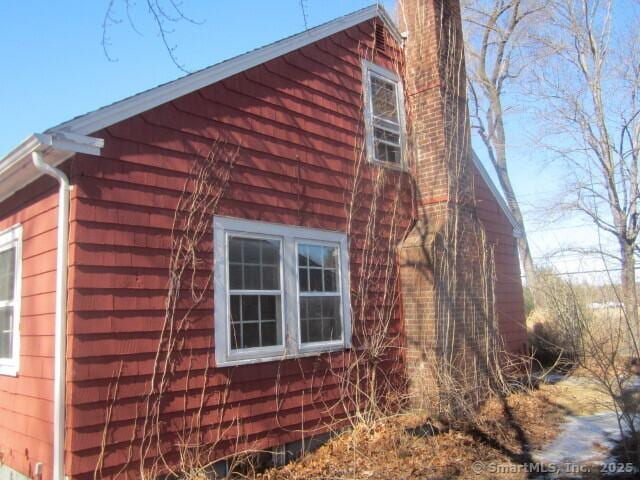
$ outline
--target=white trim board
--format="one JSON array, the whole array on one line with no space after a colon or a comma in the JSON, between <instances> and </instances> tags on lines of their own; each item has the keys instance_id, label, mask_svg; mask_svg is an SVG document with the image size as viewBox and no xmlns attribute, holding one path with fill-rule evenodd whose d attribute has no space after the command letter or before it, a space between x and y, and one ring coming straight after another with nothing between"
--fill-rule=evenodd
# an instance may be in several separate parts
<instances>
[{"instance_id":1,"label":"white trim board","mask_svg":"<svg viewBox=\"0 0 640 480\"><path fill-rule=\"evenodd\" d=\"M272 361L343 350L351 347L351 317L349 257L347 235L340 232L220 216L215 216L213 229L214 247L214 330L216 367L222 367ZM230 347L229 332L227 249L228 234L261 238L275 238L281 242L280 274L282 303L282 341L280 345L232 351ZM342 336L340 340L302 344L299 328L300 322L298 306L299 300L297 251L298 244L307 242L314 244L328 244L339 248L339 260L338 264L339 276L338 282L341 301Z\"/></svg>"},{"instance_id":2,"label":"white trim board","mask_svg":"<svg viewBox=\"0 0 640 480\"><path fill-rule=\"evenodd\" d=\"M375 4L300 33L230 59L162 85L156 87L58 125L47 131L48 133L56 131L67 131L85 135L89 134L141 113L234 75L306 46L339 32L376 17L381 19L389 31L401 45L402 36L384 8Z\"/></svg>"},{"instance_id":3,"label":"white trim board","mask_svg":"<svg viewBox=\"0 0 640 480\"><path fill-rule=\"evenodd\" d=\"M13 296L12 300L2 302L2 307L6 307L10 306L12 309L12 358L0 358L0 375L7 376L17 376L19 371L20 363L20 335L22 280L22 224L16 224L0 233L0 252L15 248L14 267L14 275Z\"/></svg>"}]
</instances>

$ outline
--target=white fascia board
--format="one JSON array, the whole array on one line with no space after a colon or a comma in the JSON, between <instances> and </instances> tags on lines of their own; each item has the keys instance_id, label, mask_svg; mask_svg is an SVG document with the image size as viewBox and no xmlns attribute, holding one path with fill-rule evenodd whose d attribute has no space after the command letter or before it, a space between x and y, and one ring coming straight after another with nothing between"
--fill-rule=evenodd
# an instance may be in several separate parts
<instances>
[{"instance_id":1,"label":"white fascia board","mask_svg":"<svg viewBox=\"0 0 640 480\"><path fill-rule=\"evenodd\" d=\"M269 61L376 17L382 20L390 33L402 45L402 37L391 18L382 6L373 5L319 26L217 64L168 83L151 89L59 125L47 132L68 131L87 135L185 95Z\"/></svg>"},{"instance_id":2,"label":"white fascia board","mask_svg":"<svg viewBox=\"0 0 640 480\"><path fill-rule=\"evenodd\" d=\"M0 160L0 202L43 175L33 164L31 153L41 151L46 162L55 167L76 153L83 153L98 156L105 142L101 139L64 132L57 132L50 134L33 134L28 137L20 144Z\"/></svg>"},{"instance_id":3,"label":"white fascia board","mask_svg":"<svg viewBox=\"0 0 640 480\"><path fill-rule=\"evenodd\" d=\"M513 216L501 192L500 192L474 150L472 150L472 159L481 176L489 188L503 212L511 224L513 229L514 235L519 238L523 236L523 233L520 228L518 223Z\"/></svg>"},{"instance_id":4,"label":"white fascia board","mask_svg":"<svg viewBox=\"0 0 640 480\"><path fill-rule=\"evenodd\" d=\"M104 145L104 140L98 138L81 135L70 132L60 131L53 131L55 132L34 135L41 144L40 150L46 150L49 148L64 152L77 153L83 153L91 155L99 155Z\"/></svg>"}]
</instances>

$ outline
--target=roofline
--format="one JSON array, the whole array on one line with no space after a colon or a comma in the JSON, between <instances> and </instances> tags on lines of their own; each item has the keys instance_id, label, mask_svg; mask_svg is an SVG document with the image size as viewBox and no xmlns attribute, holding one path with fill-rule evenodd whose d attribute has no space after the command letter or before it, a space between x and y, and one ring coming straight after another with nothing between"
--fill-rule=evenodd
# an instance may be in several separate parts
<instances>
[{"instance_id":1,"label":"roofline","mask_svg":"<svg viewBox=\"0 0 640 480\"><path fill-rule=\"evenodd\" d=\"M84 153L98 156L104 144L104 140L66 132L58 132L49 134L32 134L0 160L0 203L44 174L34 166L31 153L38 151L42 152L44 161L48 164L55 167L76 153Z\"/></svg>"},{"instance_id":2,"label":"roofline","mask_svg":"<svg viewBox=\"0 0 640 480\"><path fill-rule=\"evenodd\" d=\"M63 123L46 132L67 131L87 135L212 84L308 45L339 32L376 17L380 18L394 38L401 44L402 36L392 19L382 6L375 4L300 33L219 63L199 71L143 92Z\"/></svg>"},{"instance_id":3,"label":"roofline","mask_svg":"<svg viewBox=\"0 0 640 480\"><path fill-rule=\"evenodd\" d=\"M493 194L501 209L511 224L513 229L514 235L518 238L524 237L524 234L515 218L511 212L502 194L492 179L474 150L472 148L472 159L481 176Z\"/></svg>"}]
</instances>

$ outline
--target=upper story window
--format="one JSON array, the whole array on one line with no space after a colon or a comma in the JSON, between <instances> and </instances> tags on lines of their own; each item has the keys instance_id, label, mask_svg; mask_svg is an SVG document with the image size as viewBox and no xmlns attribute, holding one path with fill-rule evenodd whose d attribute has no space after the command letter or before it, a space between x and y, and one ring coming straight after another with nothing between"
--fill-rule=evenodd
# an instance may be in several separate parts
<instances>
[{"instance_id":1,"label":"upper story window","mask_svg":"<svg viewBox=\"0 0 640 480\"><path fill-rule=\"evenodd\" d=\"M19 335L21 272L21 245L22 227L18 225L0 233L0 374L7 375L17 375L19 362Z\"/></svg>"},{"instance_id":2,"label":"upper story window","mask_svg":"<svg viewBox=\"0 0 640 480\"><path fill-rule=\"evenodd\" d=\"M363 61L363 71L365 102L365 120L367 136L367 153L370 161L403 168L404 127L403 94L402 86L396 74L392 72L367 61Z\"/></svg>"},{"instance_id":3,"label":"upper story window","mask_svg":"<svg viewBox=\"0 0 640 480\"><path fill-rule=\"evenodd\" d=\"M272 360L350 347L350 314L347 239L343 233L222 217L214 217L215 305L215 353L217 366L232 365Z\"/></svg>"}]
</instances>

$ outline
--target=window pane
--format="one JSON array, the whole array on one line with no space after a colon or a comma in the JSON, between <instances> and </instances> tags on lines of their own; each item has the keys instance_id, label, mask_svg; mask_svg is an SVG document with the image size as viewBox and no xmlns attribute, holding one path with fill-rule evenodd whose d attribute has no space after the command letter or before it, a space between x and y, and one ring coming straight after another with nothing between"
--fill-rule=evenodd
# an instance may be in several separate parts
<instances>
[{"instance_id":1,"label":"window pane","mask_svg":"<svg viewBox=\"0 0 640 480\"><path fill-rule=\"evenodd\" d=\"M307 309L306 307L308 318L311 319L321 318L322 314L322 303L320 297L307 297L305 298L307 305Z\"/></svg>"},{"instance_id":2,"label":"window pane","mask_svg":"<svg viewBox=\"0 0 640 480\"><path fill-rule=\"evenodd\" d=\"M321 267L323 260L323 250L322 246L307 245L307 251L309 266L314 267Z\"/></svg>"},{"instance_id":3,"label":"window pane","mask_svg":"<svg viewBox=\"0 0 640 480\"><path fill-rule=\"evenodd\" d=\"M302 339L303 342L318 342L323 340L322 335L322 319L313 319L308 321L307 331L308 333L307 338Z\"/></svg>"},{"instance_id":4,"label":"window pane","mask_svg":"<svg viewBox=\"0 0 640 480\"><path fill-rule=\"evenodd\" d=\"M279 268L274 266L263 266L262 269L262 289L267 290L279 290L279 283L278 272Z\"/></svg>"},{"instance_id":5,"label":"window pane","mask_svg":"<svg viewBox=\"0 0 640 480\"><path fill-rule=\"evenodd\" d=\"M257 290L261 288L261 271L260 266L256 265L245 265L244 270L244 282L243 289L252 290Z\"/></svg>"},{"instance_id":6,"label":"window pane","mask_svg":"<svg viewBox=\"0 0 640 480\"><path fill-rule=\"evenodd\" d=\"M243 322L250 321L259 321L259 296L255 295L241 295L242 306L241 310L242 314L241 318Z\"/></svg>"},{"instance_id":7,"label":"window pane","mask_svg":"<svg viewBox=\"0 0 640 480\"><path fill-rule=\"evenodd\" d=\"M260 346L259 331L259 323L242 323L243 343L243 348L254 348Z\"/></svg>"},{"instance_id":8,"label":"window pane","mask_svg":"<svg viewBox=\"0 0 640 480\"><path fill-rule=\"evenodd\" d=\"M399 134L380 128L374 128L374 140L388 142L400 146L400 138Z\"/></svg>"},{"instance_id":9,"label":"window pane","mask_svg":"<svg viewBox=\"0 0 640 480\"><path fill-rule=\"evenodd\" d=\"M232 323L230 332L231 338L231 348L236 349L241 348L242 343L241 336L241 323Z\"/></svg>"},{"instance_id":10,"label":"window pane","mask_svg":"<svg viewBox=\"0 0 640 480\"><path fill-rule=\"evenodd\" d=\"M12 327L13 319L13 311L12 307L7 307L0 309L0 358L12 358L13 354L13 331Z\"/></svg>"},{"instance_id":11,"label":"window pane","mask_svg":"<svg viewBox=\"0 0 640 480\"><path fill-rule=\"evenodd\" d=\"M273 346L279 344L277 337L277 326L276 322L261 322L261 330L262 346Z\"/></svg>"},{"instance_id":12,"label":"window pane","mask_svg":"<svg viewBox=\"0 0 640 480\"><path fill-rule=\"evenodd\" d=\"M380 142L374 140L375 146L375 159L379 161L384 162L395 164L401 164L401 151L399 146L395 146Z\"/></svg>"},{"instance_id":13,"label":"window pane","mask_svg":"<svg viewBox=\"0 0 640 480\"><path fill-rule=\"evenodd\" d=\"M275 240L262 240L262 265L277 265L279 262L279 241Z\"/></svg>"},{"instance_id":14,"label":"window pane","mask_svg":"<svg viewBox=\"0 0 640 480\"><path fill-rule=\"evenodd\" d=\"M276 300L277 296L269 296L265 295L260 297L260 305L261 319L262 321L269 320L275 320L279 317L277 315Z\"/></svg>"},{"instance_id":15,"label":"window pane","mask_svg":"<svg viewBox=\"0 0 640 480\"><path fill-rule=\"evenodd\" d=\"M340 297L323 297L323 336L325 339L336 340L340 339L342 334L342 328L340 312Z\"/></svg>"},{"instance_id":16,"label":"window pane","mask_svg":"<svg viewBox=\"0 0 640 480\"><path fill-rule=\"evenodd\" d=\"M260 244L263 240L253 239L242 239L243 245L243 262L246 263L256 263L256 264L260 262Z\"/></svg>"},{"instance_id":17,"label":"window pane","mask_svg":"<svg viewBox=\"0 0 640 480\"><path fill-rule=\"evenodd\" d=\"M323 291L322 269L317 268L309 269L310 284L309 291L319 292Z\"/></svg>"},{"instance_id":18,"label":"window pane","mask_svg":"<svg viewBox=\"0 0 640 480\"><path fill-rule=\"evenodd\" d=\"M281 319L281 295L230 295L231 326L230 331L232 349L252 348L277 345L282 344L282 337L280 329Z\"/></svg>"},{"instance_id":19,"label":"window pane","mask_svg":"<svg viewBox=\"0 0 640 480\"><path fill-rule=\"evenodd\" d=\"M229 262L233 262L242 263L242 240L237 238L232 237L229 241Z\"/></svg>"},{"instance_id":20,"label":"window pane","mask_svg":"<svg viewBox=\"0 0 640 480\"><path fill-rule=\"evenodd\" d=\"M335 247L324 247L324 268L337 268L337 253L338 249Z\"/></svg>"},{"instance_id":21,"label":"window pane","mask_svg":"<svg viewBox=\"0 0 640 480\"><path fill-rule=\"evenodd\" d=\"M373 115L398 124L398 117L396 95L396 89L395 84L372 75L370 79Z\"/></svg>"},{"instance_id":22,"label":"window pane","mask_svg":"<svg viewBox=\"0 0 640 480\"><path fill-rule=\"evenodd\" d=\"M333 292L337 291L336 272L335 270L324 270L324 292Z\"/></svg>"},{"instance_id":23,"label":"window pane","mask_svg":"<svg viewBox=\"0 0 640 480\"><path fill-rule=\"evenodd\" d=\"M242 295L230 295L230 308L231 322L241 322L241 303Z\"/></svg>"},{"instance_id":24,"label":"window pane","mask_svg":"<svg viewBox=\"0 0 640 480\"><path fill-rule=\"evenodd\" d=\"M229 288L233 290L242 289L243 287L243 282L242 265L229 265Z\"/></svg>"},{"instance_id":25,"label":"window pane","mask_svg":"<svg viewBox=\"0 0 640 480\"><path fill-rule=\"evenodd\" d=\"M342 329L340 311L340 296L333 296L329 297L300 297L301 333L301 339L303 343L337 340L341 339Z\"/></svg>"},{"instance_id":26,"label":"window pane","mask_svg":"<svg viewBox=\"0 0 640 480\"><path fill-rule=\"evenodd\" d=\"M0 252L0 300L12 300L14 293L15 248L11 248L11 249Z\"/></svg>"},{"instance_id":27,"label":"window pane","mask_svg":"<svg viewBox=\"0 0 640 480\"><path fill-rule=\"evenodd\" d=\"M308 249L306 245L299 245L298 250L298 258L299 266L308 266Z\"/></svg>"},{"instance_id":28,"label":"window pane","mask_svg":"<svg viewBox=\"0 0 640 480\"><path fill-rule=\"evenodd\" d=\"M305 292L309 291L308 270L307 268L300 268L299 271L299 279L300 291Z\"/></svg>"}]
</instances>

